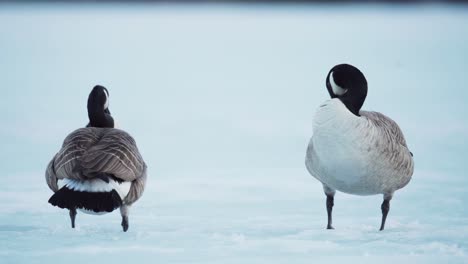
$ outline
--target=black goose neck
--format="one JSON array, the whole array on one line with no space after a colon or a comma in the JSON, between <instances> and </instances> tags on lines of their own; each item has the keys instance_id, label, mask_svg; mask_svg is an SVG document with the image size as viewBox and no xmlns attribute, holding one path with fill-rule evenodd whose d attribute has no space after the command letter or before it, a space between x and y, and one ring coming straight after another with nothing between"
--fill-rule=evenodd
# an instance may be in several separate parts
<instances>
[{"instance_id":1,"label":"black goose neck","mask_svg":"<svg viewBox=\"0 0 468 264\"><path fill-rule=\"evenodd\" d=\"M114 128L114 121L111 115L106 113L104 110L92 109L88 109L89 124L88 127L112 128Z\"/></svg>"},{"instance_id":2,"label":"black goose neck","mask_svg":"<svg viewBox=\"0 0 468 264\"><path fill-rule=\"evenodd\" d=\"M356 100L355 98L349 97L342 97L338 99L346 106L346 107L350 112L357 116L360 116L359 112L362 107L364 100Z\"/></svg>"},{"instance_id":3,"label":"black goose neck","mask_svg":"<svg viewBox=\"0 0 468 264\"><path fill-rule=\"evenodd\" d=\"M99 127L103 128L107 127L112 128L114 127L114 121L107 106L108 104L108 93L106 88L100 85L96 85L91 92L88 98L87 106L89 121L88 127Z\"/></svg>"}]
</instances>

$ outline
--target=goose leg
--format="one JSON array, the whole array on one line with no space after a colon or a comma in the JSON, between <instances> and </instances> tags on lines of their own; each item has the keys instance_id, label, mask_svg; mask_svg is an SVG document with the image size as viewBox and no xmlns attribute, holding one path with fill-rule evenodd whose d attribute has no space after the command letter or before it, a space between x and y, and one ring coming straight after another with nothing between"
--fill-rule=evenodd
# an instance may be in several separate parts
<instances>
[{"instance_id":1,"label":"goose leg","mask_svg":"<svg viewBox=\"0 0 468 264\"><path fill-rule=\"evenodd\" d=\"M384 230L386 220L388 213L390 209L390 200L392 199L392 195L385 194L384 196L384 200L381 206L382 213L382 217L380 231Z\"/></svg>"},{"instance_id":2,"label":"goose leg","mask_svg":"<svg viewBox=\"0 0 468 264\"><path fill-rule=\"evenodd\" d=\"M327 186L324 185L324 191L327 197L326 202L327 214L328 218L327 229L334 229L332 225L332 209L334 205L334 196L336 192L332 189Z\"/></svg>"},{"instance_id":3,"label":"goose leg","mask_svg":"<svg viewBox=\"0 0 468 264\"><path fill-rule=\"evenodd\" d=\"M70 217L71 221L71 224L72 228L75 228L75 220L77 213L76 208L72 208L74 209L70 209L69 212Z\"/></svg>"},{"instance_id":4,"label":"goose leg","mask_svg":"<svg viewBox=\"0 0 468 264\"><path fill-rule=\"evenodd\" d=\"M124 232L126 232L128 230L129 226L128 214L129 212L129 206L127 205L122 205L120 208L120 210L122 218L122 222L121 224Z\"/></svg>"}]
</instances>

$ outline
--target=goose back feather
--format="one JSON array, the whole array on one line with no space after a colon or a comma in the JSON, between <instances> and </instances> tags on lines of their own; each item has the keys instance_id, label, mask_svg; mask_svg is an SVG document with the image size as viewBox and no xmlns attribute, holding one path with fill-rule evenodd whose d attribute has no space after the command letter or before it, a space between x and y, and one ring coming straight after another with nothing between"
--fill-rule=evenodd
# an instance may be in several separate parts
<instances>
[{"instance_id":1,"label":"goose back feather","mask_svg":"<svg viewBox=\"0 0 468 264\"><path fill-rule=\"evenodd\" d=\"M139 152L135 141L128 133L120 129L106 128L87 127L75 130L66 137L64 141L61 149L50 162L46 170L46 179L50 189L56 192L60 189L56 181L63 179L88 180L95 178L98 173L105 173L113 176L120 180L132 183L128 195L124 198L124 203L129 204L133 203L142 195L146 180L146 165Z\"/></svg>"}]
</instances>

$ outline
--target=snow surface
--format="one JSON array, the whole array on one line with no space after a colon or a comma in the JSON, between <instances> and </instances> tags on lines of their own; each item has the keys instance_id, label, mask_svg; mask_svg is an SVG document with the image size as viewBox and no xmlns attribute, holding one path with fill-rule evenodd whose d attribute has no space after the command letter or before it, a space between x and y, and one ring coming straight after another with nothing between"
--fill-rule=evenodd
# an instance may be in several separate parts
<instances>
[{"instance_id":1,"label":"snow surface","mask_svg":"<svg viewBox=\"0 0 468 264\"><path fill-rule=\"evenodd\" d=\"M267 6L209 6L121 5L112 6L38 5L2 5L0 9L0 100L1 120L0 177L0 263L257 263L396 263L468 263L468 244L467 176L468 120L466 77L468 66L468 8L463 6ZM304 155L311 132L312 116L317 106L328 98L325 83L326 74L333 65L344 62L352 63L363 71L369 82L369 95L363 109L381 111L399 123L415 156L416 171L409 185L394 195L385 232L379 232L381 196L360 197L338 193L335 200L334 217L335 230L326 230L325 198L321 186L304 168ZM44 180L45 167L69 132L87 123L86 98L94 84L106 85L110 93L110 109L122 127L134 136L149 167L148 185L144 195L131 209L129 232L122 233L118 211L100 217L78 213L76 230L71 229L67 211L50 206L47 201L51 194Z\"/></svg>"}]
</instances>

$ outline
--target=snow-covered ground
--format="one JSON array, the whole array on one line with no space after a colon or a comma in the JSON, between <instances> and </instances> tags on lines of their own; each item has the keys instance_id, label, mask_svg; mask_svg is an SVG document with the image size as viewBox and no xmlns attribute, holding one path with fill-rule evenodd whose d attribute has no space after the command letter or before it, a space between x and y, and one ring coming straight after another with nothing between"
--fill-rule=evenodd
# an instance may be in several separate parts
<instances>
[{"instance_id":1,"label":"snow-covered ground","mask_svg":"<svg viewBox=\"0 0 468 264\"><path fill-rule=\"evenodd\" d=\"M313 262L390 263L468 263L468 180L466 176L468 141L467 73L468 65L468 7L420 6L401 7L379 6L159 6L78 6L2 5L0 9L0 141L0 263L155 263L309 263ZM396 194L392 202L386 230L379 233L381 196L361 197L337 193L334 210L334 231L326 230L325 198L319 183L306 172L303 162L307 143L311 135L311 121L315 108L328 97L323 83L330 67L341 62L353 63L363 71L369 81L369 94L364 109L383 111L399 123L415 156L416 168L411 184ZM91 87L98 83L107 86L111 95L110 109L121 127L134 136L149 167L149 178L146 192L131 210L129 232L122 233L119 212L101 216L77 215L77 229L71 230L67 211L50 206L47 201L51 194L44 180L45 167L69 132L87 123L86 100Z\"/></svg>"}]
</instances>

